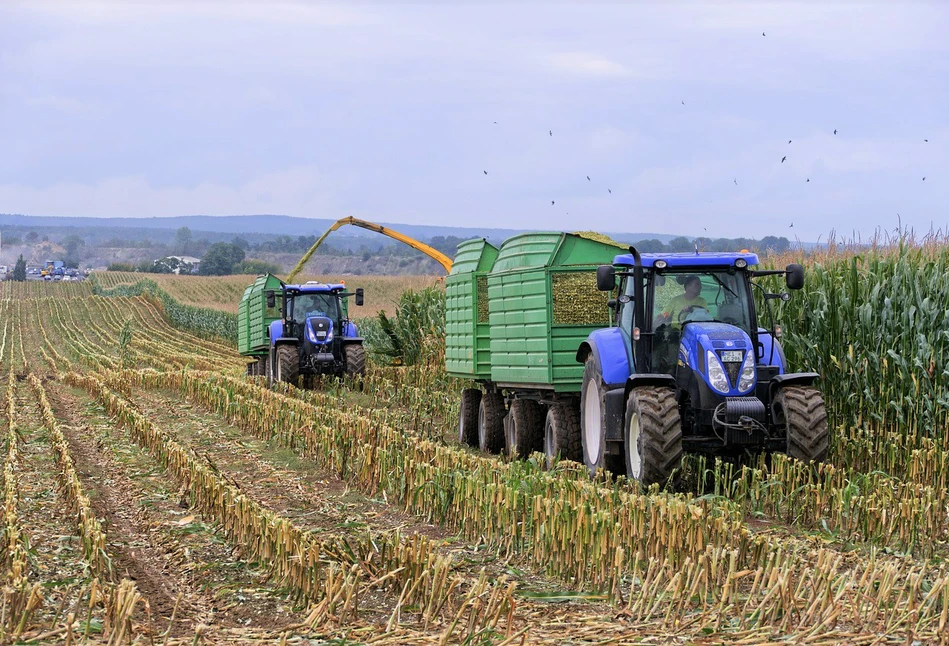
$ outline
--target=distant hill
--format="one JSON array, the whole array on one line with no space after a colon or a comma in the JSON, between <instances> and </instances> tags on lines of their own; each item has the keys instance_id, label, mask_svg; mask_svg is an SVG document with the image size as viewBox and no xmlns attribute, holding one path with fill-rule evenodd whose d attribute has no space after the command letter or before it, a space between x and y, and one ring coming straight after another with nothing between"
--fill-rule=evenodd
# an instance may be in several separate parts
<instances>
[{"instance_id":1,"label":"distant hill","mask_svg":"<svg viewBox=\"0 0 949 646\"><path fill-rule=\"evenodd\" d=\"M112 229L116 228L142 230L175 230L181 227L188 227L197 235L204 232L230 235L249 234L292 235L320 235L336 221L329 219L316 219L277 215L207 216L200 215L167 217L135 218L109 218L38 216L11 214L0 214L0 226L47 228L59 228L72 227L84 229L97 228ZM499 242L515 234L538 229L511 229L480 227L459 227L378 222L383 225L415 238L426 240L436 236L454 236L464 238L483 237ZM678 236L668 234L623 232L603 232L619 241L624 242L646 239L657 239L665 243ZM340 229L339 234L350 236L378 236L378 234L351 226Z\"/></svg>"}]
</instances>

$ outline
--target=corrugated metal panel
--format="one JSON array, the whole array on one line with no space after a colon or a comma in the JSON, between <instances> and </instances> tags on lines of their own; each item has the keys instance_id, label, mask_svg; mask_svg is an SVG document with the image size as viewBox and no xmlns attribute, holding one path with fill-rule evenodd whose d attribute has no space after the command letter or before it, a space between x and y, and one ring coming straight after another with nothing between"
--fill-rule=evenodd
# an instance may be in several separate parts
<instances>
[{"instance_id":1,"label":"corrugated metal panel","mask_svg":"<svg viewBox=\"0 0 949 646\"><path fill-rule=\"evenodd\" d=\"M483 239L464 241L458 247L451 273L446 279L446 371L453 376L477 379L490 379L490 344L488 320L488 305L485 272L490 270L498 254L498 250Z\"/></svg>"},{"instance_id":2,"label":"corrugated metal panel","mask_svg":"<svg viewBox=\"0 0 949 646\"><path fill-rule=\"evenodd\" d=\"M269 340L267 336L267 329L270 323L280 317L280 308L281 280L270 274L258 277L245 291L238 309L239 349L240 354L259 354L266 351L269 347ZM266 308L266 291L273 289L277 294L277 303L275 308L270 309ZM241 344L240 338L241 330L246 330L245 344Z\"/></svg>"}]
</instances>

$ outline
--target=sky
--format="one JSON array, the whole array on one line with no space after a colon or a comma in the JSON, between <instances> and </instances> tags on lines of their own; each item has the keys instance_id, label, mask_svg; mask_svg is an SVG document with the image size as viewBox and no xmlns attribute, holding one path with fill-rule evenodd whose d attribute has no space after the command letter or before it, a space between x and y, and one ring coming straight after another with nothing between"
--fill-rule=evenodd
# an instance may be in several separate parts
<instances>
[{"instance_id":1,"label":"sky","mask_svg":"<svg viewBox=\"0 0 949 646\"><path fill-rule=\"evenodd\" d=\"M271 213L331 219L352 215L377 222L567 230L646 232L722 237L781 235L804 241L868 236L901 224L922 233L949 224L949 2L654 2L262 3L212 2L4 2L0 3L0 214L134 217Z\"/></svg>"}]
</instances>

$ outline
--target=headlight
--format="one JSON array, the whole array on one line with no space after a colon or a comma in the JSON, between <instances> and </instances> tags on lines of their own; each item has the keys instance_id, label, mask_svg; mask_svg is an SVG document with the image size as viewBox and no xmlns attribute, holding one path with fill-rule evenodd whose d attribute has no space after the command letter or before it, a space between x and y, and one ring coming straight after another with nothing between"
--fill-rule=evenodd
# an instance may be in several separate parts
<instances>
[{"instance_id":1,"label":"headlight","mask_svg":"<svg viewBox=\"0 0 949 646\"><path fill-rule=\"evenodd\" d=\"M735 267L739 269L743 269L747 267L747 261L743 258L738 258L735 262Z\"/></svg>"},{"instance_id":2,"label":"headlight","mask_svg":"<svg viewBox=\"0 0 949 646\"><path fill-rule=\"evenodd\" d=\"M712 351L708 350L707 355L708 380L713 389L723 394L727 394L730 389L730 385L724 369L718 358Z\"/></svg>"},{"instance_id":3,"label":"headlight","mask_svg":"<svg viewBox=\"0 0 949 646\"><path fill-rule=\"evenodd\" d=\"M658 269L662 269L666 268L667 264L668 263L664 260L656 260L654 264L654 267Z\"/></svg>"},{"instance_id":4,"label":"headlight","mask_svg":"<svg viewBox=\"0 0 949 646\"><path fill-rule=\"evenodd\" d=\"M742 366L738 385L738 389L740 392L744 392L752 388L755 383L755 366L752 351L748 351Z\"/></svg>"}]
</instances>

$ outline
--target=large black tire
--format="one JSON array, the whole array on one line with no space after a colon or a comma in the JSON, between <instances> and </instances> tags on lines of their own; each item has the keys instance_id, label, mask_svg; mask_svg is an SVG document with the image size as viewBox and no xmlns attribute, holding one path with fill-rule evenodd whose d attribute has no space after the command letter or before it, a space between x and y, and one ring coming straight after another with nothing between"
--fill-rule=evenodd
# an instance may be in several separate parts
<instances>
[{"instance_id":1,"label":"large black tire","mask_svg":"<svg viewBox=\"0 0 949 646\"><path fill-rule=\"evenodd\" d=\"M479 405L478 420L478 436L479 448L483 451L491 453L500 453L505 444L503 422L506 413L503 395L497 392L488 392L483 394Z\"/></svg>"},{"instance_id":2,"label":"large black tire","mask_svg":"<svg viewBox=\"0 0 949 646\"><path fill-rule=\"evenodd\" d=\"M624 441L627 477L646 485L665 482L680 465L682 453L682 428L674 391L668 388L656 387L639 387L631 389L627 397L624 430Z\"/></svg>"},{"instance_id":3,"label":"large black tire","mask_svg":"<svg viewBox=\"0 0 949 646\"><path fill-rule=\"evenodd\" d=\"M459 444L475 447L479 446L479 435L478 431L479 415L479 405L481 400L482 394L480 389L472 388L467 388L462 391L459 418Z\"/></svg>"},{"instance_id":4,"label":"large black tire","mask_svg":"<svg viewBox=\"0 0 949 646\"><path fill-rule=\"evenodd\" d=\"M586 358L581 388L580 417L582 453L583 462L590 472L591 478L595 476L598 469L607 467L607 462L605 456L606 451L605 412L605 389L602 384L602 377L592 353Z\"/></svg>"},{"instance_id":5,"label":"large black tire","mask_svg":"<svg viewBox=\"0 0 949 646\"><path fill-rule=\"evenodd\" d=\"M505 435L505 445L506 453L512 457L527 458L535 451L543 451L544 439L544 409L539 403L528 399L518 399L511 403L510 416Z\"/></svg>"},{"instance_id":6,"label":"large black tire","mask_svg":"<svg viewBox=\"0 0 949 646\"><path fill-rule=\"evenodd\" d=\"M581 433L579 409L575 406L566 404L556 404L549 407L545 420L544 435L544 450L547 460L547 467L551 468L556 458L573 460L579 463L582 459Z\"/></svg>"},{"instance_id":7,"label":"large black tire","mask_svg":"<svg viewBox=\"0 0 949 646\"><path fill-rule=\"evenodd\" d=\"M274 378L275 381L294 384L299 376L299 355L297 347L289 344L278 346L276 350L276 362Z\"/></svg>"},{"instance_id":8,"label":"large black tire","mask_svg":"<svg viewBox=\"0 0 949 646\"><path fill-rule=\"evenodd\" d=\"M343 346L343 352L345 367L345 375L349 377L360 378L365 375L366 360L365 349L362 344L351 343Z\"/></svg>"},{"instance_id":9,"label":"large black tire","mask_svg":"<svg viewBox=\"0 0 949 646\"><path fill-rule=\"evenodd\" d=\"M777 391L772 402L772 414L775 425L779 430L784 428L787 439L787 455L801 461L820 463L827 459L829 451L829 436L825 403L819 390L810 386L786 386Z\"/></svg>"},{"instance_id":10,"label":"large black tire","mask_svg":"<svg viewBox=\"0 0 949 646\"><path fill-rule=\"evenodd\" d=\"M257 365L255 374L259 376L266 376L267 372L268 358L265 356L259 356L257 360Z\"/></svg>"}]
</instances>

